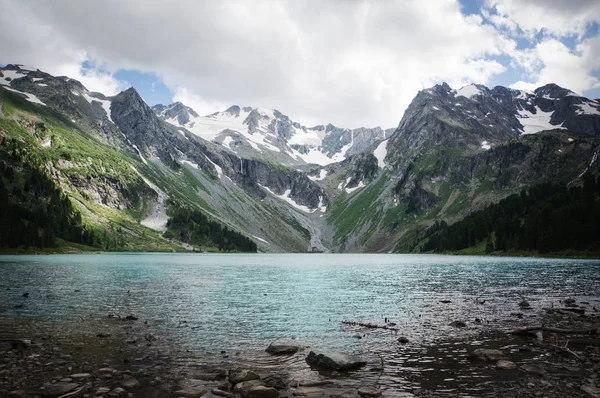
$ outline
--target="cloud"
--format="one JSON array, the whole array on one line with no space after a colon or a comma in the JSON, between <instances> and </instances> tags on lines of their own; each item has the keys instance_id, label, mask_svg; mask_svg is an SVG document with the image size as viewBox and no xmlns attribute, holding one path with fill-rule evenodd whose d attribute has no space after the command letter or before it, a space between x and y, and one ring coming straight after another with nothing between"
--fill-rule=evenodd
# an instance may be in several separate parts
<instances>
[{"instance_id":1,"label":"cloud","mask_svg":"<svg viewBox=\"0 0 600 398\"><path fill-rule=\"evenodd\" d=\"M334 1L291 0L275 2L267 0L218 0L163 2L158 1L108 0L97 2L70 0L42 1L0 0L0 44L2 61L28 63L53 73L69 74L93 89L111 94L127 84L114 78L112 72L123 69L154 73L175 93L174 98L194 107L201 114L222 110L232 104L276 108L297 121L307 125L330 123L345 127L397 125L404 111L419 90L444 81L456 88L471 82L490 84L510 66L501 57L512 56L512 66L523 71L522 81L533 83L558 76L561 71L586 74L573 83L573 89L588 88L597 83L589 76L594 67L597 47L592 41L580 42L577 50L566 54L578 67L561 66L558 56L566 52L550 43L530 50L517 50L517 34L542 31L558 35L579 33L592 20L597 20L597 8L582 0L570 5L554 0L531 0L520 11L519 2L487 0L481 15L463 15L458 0ZM83 71L80 66L86 60L102 67Z\"/></svg>"},{"instance_id":2,"label":"cloud","mask_svg":"<svg viewBox=\"0 0 600 398\"><path fill-rule=\"evenodd\" d=\"M171 2L168 7L157 1L145 1L142 6L134 0L91 2L59 0L55 2L0 0L1 9L10 9L13 15L1 17L0 37L11 37L11 42L0 39L4 58L9 62L26 62L50 71L65 70L77 73L73 66L81 62L81 57L93 59L105 66L105 70L131 69L155 73L175 92L175 99L188 99L207 111L215 111L213 107L234 104L276 108L304 124L333 123L341 126L380 125L387 127L397 125L403 112L418 90L443 80L457 86L471 82L486 83L505 70L504 66L488 57L507 53L515 46L515 42L500 35L479 16L464 16L455 0L378 2L362 1L325 1L317 7L313 1L187 1ZM72 77L81 78L87 84L113 91L123 86L109 74L80 73ZM9 18L13 23L4 25Z\"/></svg>"},{"instance_id":3,"label":"cloud","mask_svg":"<svg viewBox=\"0 0 600 398\"><path fill-rule=\"evenodd\" d=\"M600 21L600 8L597 0L577 0L573 1L555 0L485 0L483 12L489 15L490 21L500 28L505 28L514 33L518 29L531 40L536 34L541 33L557 37L563 37L573 35L581 37L585 34L586 30L592 23Z\"/></svg>"},{"instance_id":4,"label":"cloud","mask_svg":"<svg viewBox=\"0 0 600 398\"><path fill-rule=\"evenodd\" d=\"M57 76L68 76L82 82L89 90L101 92L107 95L113 95L128 87L127 83L114 78L113 73L92 68L83 68L81 64L92 59L86 52L84 47L74 43L56 27L40 18L39 14L27 8L19 2L0 0L0 48L2 48L2 62L23 64L32 66Z\"/></svg>"},{"instance_id":5,"label":"cloud","mask_svg":"<svg viewBox=\"0 0 600 398\"><path fill-rule=\"evenodd\" d=\"M596 36L585 40L572 50L555 38L547 38L538 43L534 48L522 51L513 57L514 62L522 67L530 81L518 81L510 86L519 89L531 90L548 83L555 83L579 93L582 93L587 90L600 87L600 80L592 74L599 67L598 60L600 56L600 37Z\"/></svg>"}]
</instances>

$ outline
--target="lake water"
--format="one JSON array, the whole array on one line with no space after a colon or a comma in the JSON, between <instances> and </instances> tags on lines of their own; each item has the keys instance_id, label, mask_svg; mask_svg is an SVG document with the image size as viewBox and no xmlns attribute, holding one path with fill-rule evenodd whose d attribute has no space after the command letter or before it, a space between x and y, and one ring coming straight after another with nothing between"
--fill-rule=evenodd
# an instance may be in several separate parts
<instances>
[{"instance_id":1,"label":"lake water","mask_svg":"<svg viewBox=\"0 0 600 398\"><path fill-rule=\"evenodd\" d=\"M208 355L224 349L246 352L261 351L273 340L291 336L312 346L359 352L383 346L398 338L390 332L345 326L342 320L384 324L384 317L398 324L399 334L419 343L430 343L458 333L469 333L511 317L511 312L521 311L517 304L523 296L531 303L534 312L569 297L591 302L600 297L600 261L555 259L373 254L261 254L251 255L197 254L87 254L83 255L0 256L0 315L6 318L32 318L59 322L91 317L105 317L107 313L134 314L160 332L166 334L183 347ZM469 327L459 330L448 325L454 320L464 320ZM475 302L476 298L486 301L484 306ZM29 292L29 298L22 298L22 292ZM477 317L481 322L473 329ZM439 300L452 300L446 305Z\"/></svg>"}]
</instances>

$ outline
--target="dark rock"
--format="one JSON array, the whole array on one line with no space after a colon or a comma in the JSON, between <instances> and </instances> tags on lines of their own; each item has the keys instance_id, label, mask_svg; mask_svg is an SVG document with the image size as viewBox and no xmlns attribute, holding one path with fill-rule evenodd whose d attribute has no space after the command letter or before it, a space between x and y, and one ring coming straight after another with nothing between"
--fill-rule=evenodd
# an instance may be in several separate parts
<instances>
[{"instance_id":1,"label":"dark rock","mask_svg":"<svg viewBox=\"0 0 600 398\"><path fill-rule=\"evenodd\" d=\"M273 355L290 355L294 354L299 350L299 346L295 345L285 344L272 343L267 347L266 352Z\"/></svg>"},{"instance_id":2,"label":"dark rock","mask_svg":"<svg viewBox=\"0 0 600 398\"><path fill-rule=\"evenodd\" d=\"M29 293L27 292L26 292L22 294L22 297L27 298L29 297Z\"/></svg>"},{"instance_id":3,"label":"dark rock","mask_svg":"<svg viewBox=\"0 0 600 398\"><path fill-rule=\"evenodd\" d=\"M357 393L350 391L344 391L346 392L338 393L334 393L330 394L330 398L360 398L360 397Z\"/></svg>"},{"instance_id":4,"label":"dark rock","mask_svg":"<svg viewBox=\"0 0 600 398\"><path fill-rule=\"evenodd\" d=\"M192 398L199 398L208 392L208 390L205 386L197 385L192 385L194 386L189 386L181 389L175 392L175 396L179 397Z\"/></svg>"},{"instance_id":5,"label":"dark rock","mask_svg":"<svg viewBox=\"0 0 600 398\"><path fill-rule=\"evenodd\" d=\"M233 391L236 392L242 392L256 386L263 386L263 382L257 379L255 380L244 381L239 383L238 383L233 386Z\"/></svg>"},{"instance_id":6,"label":"dark rock","mask_svg":"<svg viewBox=\"0 0 600 398\"><path fill-rule=\"evenodd\" d=\"M367 362L358 357L338 352L324 350L326 351L310 351L309 355L306 358L306 362L311 366L323 369L330 370L344 371L357 369L365 366Z\"/></svg>"},{"instance_id":7,"label":"dark rock","mask_svg":"<svg viewBox=\"0 0 600 398\"><path fill-rule=\"evenodd\" d=\"M516 364L513 362L506 360L499 360L496 364L496 368L504 370L511 370L516 368Z\"/></svg>"},{"instance_id":8,"label":"dark rock","mask_svg":"<svg viewBox=\"0 0 600 398\"><path fill-rule=\"evenodd\" d=\"M98 333L96 336L99 338L107 338L111 336L111 334L109 333Z\"/></svg>"},{"instance_id":9,"label":"dark rock","mask_svg":"<svg viewBox=\"0 0 600 398\"><path fill-rule=\"evenodd\" d=\"M524 364L519 367L519 370L523 371L523 372L540 376L544 376L547 372L543 369L537 366L528 364Z\"/></svg>"},{"instance_id":10,"label":"dark rock","mask_svg":"<svg viewBox=\"0 0 600 398\"><path fill-rule=\"evenodd\" d=\"M500 359L504 357L504 353L500 350L494 349L488 349L480 348L474 350L470 357L472 359L477 359L487 361L495 361Z\"/></svg>"},{"instance_id":11,"label":"dark rock","mask_svg":"<svg viewBox=\"0 0 600 398\"><path fill-rule=\"evenodd\" d=\"M80 385L76 383L69 383L57 382L59 383L52 384L45 387L42 393L42 397L47 398L55 398L73 391Z\"/></svg>"},{"instance_id":12,"label":"dark rock","mask_svg":"<svg viewBox=\"0 0 600 398\"><path fill-rule=\"evenodd\" d=\"M382 392L376 388L374 387L360 387L358 390L358 394L362 397L377 397L381 396Z\"/></svg>"},{"instance_id":13,"label":"dark rock","mask_svg":"<svg viewBox=\"0 0 600 398\"><path fill-rule=\"evenodd\" d=\"M450 300L439 300L440 304L441 303L447 304L453 302Z\"/></svg>"},{"instance_id":14,"label":"dark rock","mask_svg":"<svg viewBox=\"0 0 600 398\"><path fill-rule=\"evenodd\" d=\"M154 335L150 334L147 334L143 337L145 337L145 340L149 342L153 342L157 340L157 339Z\"/></svg>"},{"instance_id":15,"label":"dark rock","mask_svg":"<svg viewBox=\"0 0 600 398\"><path fill-rule=\"evenodd\" d=\"M128 315L123 319L128 320L135 321L139 319L139 318L135 316L130 314L131 315Z\"/></svg>"},{"instance_id":16,"label":"dark rock","mask_svg":"<svg viewBox=\"0 0 600 398\"><path fill-rule=\"evenodd\" d=\"M400 337L399 337L397 341L402 344L406 344L409 343L409 339L407 337L403 336L402 336Z\"/></svg>"},{"instance_id":17,"label":"dark rock","mask_svg":"<svg viewBox=\"0 0 600 398\"><path fill-rule=\"evenodd\" d=\"M325 395L325 391L322 389L314 387L299 387L294 390L292 394L295 396L313 397L317 397Z\"/></svg>"},{"instance_id":18,"label":"dark rock","mask_svg":"<svg viewBox=\"0 0 600 398\"><path fill-rule=\"evenodd\" d=\"M124 374L123 377L121 384L124 388L131 389L136 388L140 386L140 382L136 379L128 374Z\"/></svg>"},{"instance_id":19,"label":"dark rock","mask_svg":"<svg viewBox=\"0 0 600 398\"><path fill-rule=\"evenodd\" d=\"M287 377L279 374L273 374L265 377L262 380L265 386L275 388L279 390L283 390L287 388L288 383L287 381Z\"/></svg>"},{"instance_id":20,"label":"dark rock","mask_svg":"<svg viewBox=\"0 0 600 398\"><path fill-rule=\"evenodd\" d=\"M241 392L242 398L279 398L279 392L275 389L271 387L259 386L255 386Z\"/></svg>"},{"instance_id":21,"label":"dark rock","mask_svg":"<svg viewBox=\"0 0 600 398\"><path fill-rule=\"evenodd\" d=\"M523 299L521 300L523 301L519 302L519 307L524 308L531 308L530 304L527 300Z\"/></svg>"},{"instance_id":22,"label":"dark rock","mask_svg":"<svg viewBox=\"0 0 600 398\"><path fill-rule=\"evenodd\" d=\"M464 321L456 320L458 321L454 321L449 325L455 327L462 328L467 326L465 322Z\"/></svg>"},{"instance_id":23,"label":"dark rock","mask_svg":"<svg viewBox=\"0 0 600 398\"><path fill-rule=\"evenodd\" d=\"M219 388L215 388L211 390L211 391L213 395L220 396L228 397L229 398L234 397L234 394L220 389Z\"/></svg>"},{"instance_id":24,"label":"dark rock","mask_svg":"<svg viewBox=\"0 0 600 398\"><path fill-rule=\"evenodd\" d=\"M259 380L260 378L261 377L257 374L249 370L230 370L229 375L229 379L232 384L236 384L247 381L255 380Z\"/></svg>"},{"instance_id":25,"label":"dark rock","mask_svg":"<svg viewBox=\"0 0 600 398\"><path fill-rule=\"evenodd\" d=\"M106 394L110 392L111 391L110 388L106 387L98 387L95 392L96 397L97 396Z\"/></svg>"},{"instance_id":26,"label":"dark rock","mask_svg":"<svg viewBox=\"0 0 600 398\"><path fill-rule=\"evenodd\" d=\"M127 397L128 395L127 391L120 387L117 387L108 393L108 396L113 397Z\"/></svg>"}]
</instances>

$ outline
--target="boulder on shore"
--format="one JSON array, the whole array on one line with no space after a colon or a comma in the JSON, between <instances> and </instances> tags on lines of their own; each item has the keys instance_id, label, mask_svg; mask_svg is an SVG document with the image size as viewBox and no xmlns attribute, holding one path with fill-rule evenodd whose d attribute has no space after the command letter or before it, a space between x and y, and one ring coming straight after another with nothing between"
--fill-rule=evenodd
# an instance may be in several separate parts
<instances>
[{"instance_id":1,"label":"boulder on shore","mask_svg":"<svg viewBox=\"0 0 600 398\"><path fill-rule=\"evenodd\" d=\"M260 376L254 372L247 370L233 370L233 369L229 371L229 378L230 382L234 385L242 382L254 380L259 380Z\"/></svg>"},{"instance_id":2,"label":"boulder on shore","mask_svg":"<svg viewBox=\"0 0 600 398\"><path fill-rule=\"evenodd\" d=\"M306 362L311 366L327 370L345 371L358 369L364 366L368 363L359 357L338 352L325 350L323 351L310 351L309 355L306 358Z\"/></svg>"}]
</instances>

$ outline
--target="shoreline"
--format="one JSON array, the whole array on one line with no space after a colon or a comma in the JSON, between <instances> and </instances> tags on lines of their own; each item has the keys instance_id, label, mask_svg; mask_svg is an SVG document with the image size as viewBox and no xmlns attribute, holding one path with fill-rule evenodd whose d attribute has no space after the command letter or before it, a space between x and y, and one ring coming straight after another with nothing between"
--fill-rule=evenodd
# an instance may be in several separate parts
<instances>
[{"instance_id":1,"label":"shoreline","mask_svg":"<svg viewBox=\"0 0 600 398\"><path fill-rule=\"evenodd\" d=\"M367 365L359 370L350 372L317 370L306 363L306 358L313 347L303 348L291 356L273 357L263 353L247 358L226 350L211 356L195 354L169 341L169 337L157 334L142 320L113 317L66 321L4 318L0 317L0 396L30 397L121 396L146 397L246 397L251 386L264 385L280 397L302 396L355 398L376 396L403 397L451 397L459 395L521 397L585 397L600 393L600 345L597 334L563 334L542 332L544 338L506 334L506 324L487 331L483 329L473 337L453 337L427 345L393 343L384 349L363 354ZM510 324L516 328L540 324L573 330L600 327L600 314L597 310L598 303L573 303L571 307L519 318ZM233 375L238 370L253 373L244 385L238 386ZM52 395L52 391L67 391L59 395Z\"/></svg>"},{"instance_id":2,"label":"shoreline","mask_svg":"<svg viewBox=\"0 0 600 398\"><path fill-rule=\"evenodd\" d=\"M81 250L69 248L64 250L56 250L49 248L40 250L10 250L0 249L0 255L12 256L31 255L85 254L140 254L144 253L153 254L243 254L247 255L264 254L325 254L334 255L338 254L367 255L381 254L404 255L428 255L477 257L504 258L512 257L523 258L558 259L574 260L578 259L585 260L600 260L600 255L597 253L577 252L555 253L548 253L541 255L538 253L524 253L518 252L478 254L454 252L434 253L378 253L374 252L352 253L324 253L302 252L234 252L204 251L123 251Z\"/></svg>"}]
</instances>

